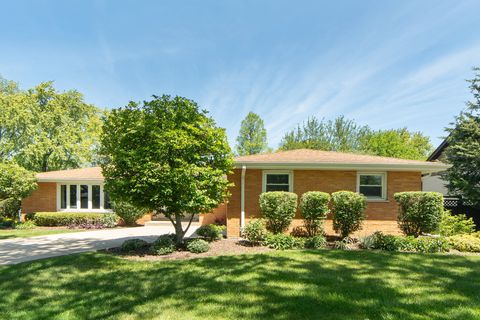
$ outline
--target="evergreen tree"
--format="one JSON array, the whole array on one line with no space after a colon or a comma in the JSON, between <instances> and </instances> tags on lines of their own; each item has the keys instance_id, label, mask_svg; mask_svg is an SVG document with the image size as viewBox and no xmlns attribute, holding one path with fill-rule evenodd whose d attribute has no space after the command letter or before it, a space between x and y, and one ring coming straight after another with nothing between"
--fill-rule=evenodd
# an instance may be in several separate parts
<instances>
[{"instance_id":1,"label":"evergreen tree","mask_svg":"<svg viewBox=\"0 0 480 320\"><path fill-rule=\"evenodd\" d=\"M446 161L453 165L447 171L445 176L448 182L448 188L451 193L460 196L465 200L471 202L475 205L480 205L480 68L474 68L475 75L474 79L467 81L471 84L469 87L473 95L473 99L467 103L467 109L455 118L455 122L447 130L450 134L448 138L448 146L446 150Z\"/></svg>"}]
</instances>

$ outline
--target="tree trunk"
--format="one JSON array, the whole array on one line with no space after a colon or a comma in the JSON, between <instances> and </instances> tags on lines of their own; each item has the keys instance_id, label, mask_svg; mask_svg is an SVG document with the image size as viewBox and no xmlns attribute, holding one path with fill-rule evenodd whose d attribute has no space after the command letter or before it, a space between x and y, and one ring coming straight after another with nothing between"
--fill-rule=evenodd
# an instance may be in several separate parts
<instances>
[{"instance_id":1,"label":"tree trunk","mask_svg":"<svg viewBox=\"0 0 480 320\"><path fill-rule=\"evenodd\" d=\"M176 236L176 242L177 246L181 244L185 233L182 226L182 220L181 222L182 216L179 214L175 214L175 222L174 224Z\"/></svg>"}]
</instances>

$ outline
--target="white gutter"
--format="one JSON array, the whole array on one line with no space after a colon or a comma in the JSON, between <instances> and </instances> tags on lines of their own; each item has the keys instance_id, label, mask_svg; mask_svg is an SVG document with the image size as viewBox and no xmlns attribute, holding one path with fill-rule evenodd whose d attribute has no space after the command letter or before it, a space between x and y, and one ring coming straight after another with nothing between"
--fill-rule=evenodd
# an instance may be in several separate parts
<instances>
[{"instance_id":1,"label":"white gutter","mask_svg":"<svg viewBox=\"0 0 480 320\"><path fill-rule=\"evenodd\" d=\"M242 167L248 164L250 169L295 169L299 170L304 169L341 170L369 170L392 171L420 171L423 173L428 173L444 171L452 165L442 163L408 164L372 164L368 163L350 164L328 163L284 163L280 162L274 163L250 162L248 163L236 163L236 167Z\"/></svg>"},{"instance_id":2,"label":"white gutter","mask_svg":"<svg viewBox=\"0 0 480 320\"><path fill-rule=\"evenodd\" d=\"M242 166L241 179L241 207L240 226L240 227L242 231L245 225L245 180L246 166L244 165Z\"/></svg>"}]
</instances>

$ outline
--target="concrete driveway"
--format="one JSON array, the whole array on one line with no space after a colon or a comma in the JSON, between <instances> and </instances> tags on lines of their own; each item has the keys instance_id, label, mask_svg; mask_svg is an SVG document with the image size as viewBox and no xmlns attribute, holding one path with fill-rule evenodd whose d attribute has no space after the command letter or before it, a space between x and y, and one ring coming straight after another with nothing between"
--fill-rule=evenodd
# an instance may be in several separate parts
<instances>
[{"instance_id":1,"label":"concrete driveway","mask_svg":"<svg viewBox=\"0 0 480 320\"><path fill-rule=\"evenodd\" d=\"M23 238L0 240L0 265L13 264L40 259L71 254L79 252L92 251L120 246L125 240L133 238L140 238L152 243L159 235L174 232L173 226L166 224L161 225L127 228L111 229L51 235ZM197 225L192 224L187 234L188 237L197 229Z\"/></svg>"}]
</instances>

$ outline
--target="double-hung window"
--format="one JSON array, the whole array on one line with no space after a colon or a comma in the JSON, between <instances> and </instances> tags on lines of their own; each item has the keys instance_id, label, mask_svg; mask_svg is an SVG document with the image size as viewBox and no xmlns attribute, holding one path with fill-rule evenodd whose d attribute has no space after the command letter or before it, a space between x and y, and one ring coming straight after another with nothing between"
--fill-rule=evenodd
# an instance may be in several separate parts
<instances>
[{"instance_id":1,"label":"double-hung window","mask_svg":"<svg viewBox=\"0 0 480 320\"><path fill-rule=\"evenodd\" d=\"M358 173L358 186L357 191L365 196L369 200L387 200L386 193L386 173Z\"/></svg>"},{"instance_id":2,"label":"double-hung window","mask_svg":"<svg viewBox=\"0 0 480 320\"><path fill-rule=\"evenodd\" d=\"M271 171L273 172L264 171L263 178L263 192L280 191L292 192L293 186L292 176L291 172L285 171Z\"/></svg>"}]
</instances>

